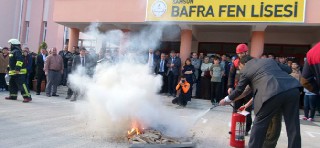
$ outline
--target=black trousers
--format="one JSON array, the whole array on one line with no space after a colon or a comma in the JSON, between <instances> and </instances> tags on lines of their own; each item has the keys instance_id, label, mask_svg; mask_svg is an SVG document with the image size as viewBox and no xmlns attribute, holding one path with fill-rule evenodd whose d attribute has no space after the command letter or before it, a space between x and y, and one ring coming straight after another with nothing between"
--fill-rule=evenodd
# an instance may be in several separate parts
<instances>
[{"instance_id":1,"label":"black trousers","mask_svg":"<svg viewBox=\"0 0 320 148\"><path fill-rule=\"evenodd\" d=\"M174 96L176 95L176 91L175 88L178 83L178 75L175 75L170 71L168 75L168 92L170 95L174 95Z\"/></svg>"},{"instance_id":2,"label":"black trousers","mask_svg":"<svg viewBox=\"0 0 320 148\"><path fill-rule=\"evenodd\" d=\"M163 76L162 77L162 86L160 92L161 93L166 93L168 89L168 79L167 75L163 72L159 72L159 75Z\"/></svg>"},{"instance_id":3,"label":"black trousers","mask_svg":"<svg viewBox=\"0 0 320 148\"><path fill-rule=\"evenodd\" d=\"M242 99L238 100L234 103L234 108L233 112L237 112L237 111L240 107L244 105L252 98L253 94L252 93L248 95ZM252 110L252 106L251 106L247 108L246 107L246 111L250 112L250 114L246 116L246 132L249 132L251 130L252 122L252 113L251 115Z\"/></svg>"},{"instance_id":4,"label":"black trousers","mask_svg":"<svg viewBox=\"0 0 320 148\"><path fill-rule=\"evenodd\" d=\"M37 93L40 93L41 91L41 84L44 79L46 82L46 76L44 72L45 71L40 70L42 71L39 70L37 76L37 91L36 89Z\"/></svg>"},{"instance_id":5,"label":"black trousers","mask_svg":"<svg viewBox=\"0 0 320 148\"><path fill-rule=\"evenodd\" d=\"M256 115L252 129L250 138L249 143L249 148L261 148L264 142L269 124L274 115L280 110L284 117L286 128L288 140L288 148L301 148L301 142L299 114L299 99L300 97L298 88L294 88L274 96L264 103L259 111Z\"/></svg>"},{"instance_id":6,"label":"black trousers","mask_svg":"<svg viewBox=\"0 0 320 148\"><path fill-rule=\"evenodd\" d=\"M6 84L5 77L6 73L0 73L0 88L8 90L8 85Z\"/></svg>"},{"instance_id":7,"label":"black trousers","mask_svg":"<svg viewBox=\"0 0 320 148\"><path fill-rule=\"evenodd\" d=\"M201 95L200 97L206 100L210 100L211 98L210 99L211 90L210 92L211 86L210 78L209 78L202 76L201 78L201 82L200 82L201 84L201 88L200 86L201 91Z\"/></svg>"},{"instance_id":8,"label":"black trousers","mask_svg":"<svg viewBox=\"0 0 320 148\"><path fill-rule=\"evenodd\" d=\"M211 94L210 96L212 104L214 102L216 102L216 103L220 101L221 97L221 82L211 82Z\"/></svg>"},{"instance_id":9,"label":"black trousers","mask_svg":"<svg viewBox=\"0 0 320 148\"><path fill-rule=\"evenodd\" d=\"M23 74L16 74L18 75L14 75L10 76L9 85L10 98L15 99L17 98L17 94L20 89L21 92L21 96L22 94L23 98L31 98L31 97L28 87L26 85L25 75Z\"/></svg>"}]
</instances>

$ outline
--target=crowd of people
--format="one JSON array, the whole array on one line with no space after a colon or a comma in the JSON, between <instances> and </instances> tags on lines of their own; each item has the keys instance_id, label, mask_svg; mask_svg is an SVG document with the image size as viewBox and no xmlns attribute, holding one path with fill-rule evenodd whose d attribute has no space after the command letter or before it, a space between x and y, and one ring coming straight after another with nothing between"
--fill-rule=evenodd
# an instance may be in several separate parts
<instances>
[{"instance_id":1,"label":"crowd of people","mask_svg":"<svg viewBox=\"0 0 320 148\"><path fill-rule=\"evenodd\" d=\"M304 106L304 116L301 120L314 121L317 109L320 116L319 81L319 57L313 57L320 52L320 43L308 52L304 67L300 66L297 60L284 57L276 57L272 54L266 55L262 55L261 58L254 58L249 55L249 51L246 44L239 44L235 50L236 56L230 57L227 55L212 54L206 57L203 53L192 53L185 61L181 61L178 53L171 51L169 55L150 49L145 63L149 66L151 73L157 75L162 75L162 85L160 92L158 93L173 97L172 103L177 104L179 108L184 108L192 98L200 98L211 100L212 105L226 105L234 102L234 112L241 110L245 110L251 113L253 109L256 117L253 123L251 115L246 116L246 134L247 136L253 124L251 134L256 136L250 138L249 146L256 146L275 147L281 131L281 121L283 116L286 124L289 140L289 147L297 147L301 146L299 119L299 102ZM69 101L76 101L81 92L69 86L68 76L79 67L85 68L87 76L92 76L94 67L101 62L109 62L114 61L116 57L112 56L111 51L103 50L97 55L94 50L87 51L84 47L78 47L74 46L70 51L66 45L59 53L56 48L46 49L41 49L39 54L31 52L27 46L22 49L19 41L12 38L9 42L10 47L5 47L1 49L0 58L0 91L9 91L9 97L6 97L7 100L16 100L18 90L20 90L25 103L32 101L30 90L33 86L33 80L37 80L36 87L36 95L40 95L42 82L45 81L46 86L45 91L47 97L58 96L57 89L58 85L68 86L68 90L66 99L72 99ZM5 79L6 75L10 75L9 86Z\"/></svg>"}]
</instances>

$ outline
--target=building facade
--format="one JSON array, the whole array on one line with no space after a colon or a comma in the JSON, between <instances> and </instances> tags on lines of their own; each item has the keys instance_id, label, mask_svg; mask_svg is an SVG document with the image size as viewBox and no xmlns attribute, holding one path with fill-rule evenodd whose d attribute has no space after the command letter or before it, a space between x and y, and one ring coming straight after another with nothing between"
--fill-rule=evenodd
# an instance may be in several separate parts
<instances>
[{"instance_id":1,"label":"building facade","mask_svg":"<svg viewBox=\"0 0 320 148\"><path fill-rule=\"evenodd\" d=\"M209 53L234 53L235 46L239 43L247 43L250 47L250 52L252 56L259 57L264 53L273 53L277 55L292 56L304 56L305 52L313 45L320 40L320 13L317 13L320 0L289 0L279 1L273 0L266 2L262 0L247 1L243 0L226 0L208 1L196 0L186 1L164 0L124 0L120 1L116 0L79 0L75 1L61 0L55 0L53 20L58 23L72 28L70 34L70 45L74 45L78 43L79 33L83 31L89 26L91 22L100 22L102 27L101 31L106 31L114 29L137 31L143 26L166 21L177 27L180 33L180 37L175 40L167 40L163 39L163 47L170 47L179 48L182 59L189 57L191 51L195 51Z\"/></svg>"}]
</instances>

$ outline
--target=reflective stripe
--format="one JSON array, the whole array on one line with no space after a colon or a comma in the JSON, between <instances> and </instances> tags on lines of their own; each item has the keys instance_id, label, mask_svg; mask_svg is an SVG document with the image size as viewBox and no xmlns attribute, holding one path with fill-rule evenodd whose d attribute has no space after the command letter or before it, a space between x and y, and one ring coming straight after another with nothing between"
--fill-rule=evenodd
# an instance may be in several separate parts
<instances>
[{"instance_id":1,"label":"reflective stripe","mask_svg":"<svg viewBox=\"0 0 320 148\"><path fill-rule=\"evenodd\" d=\"M9 54L9 57L13 57L13 54Z\"/></svg>"},{"instance_id":2,"label":"reflective stripe","mask_svg":"<svg viewBox=\"0 0 320 148\"><path fill-rule=\"evenodd\" d=\"M23 63L24 62L18 61L16 62L16 66L22 67Z\"/></svg>"},{"instance_id":3,"label":"reflective stripe","mask_svg":"<svg viewBox=\"0 0 320 148\"><path fill-rule=\"evenodd\" d=\"M30 95L27 88L25 84L22 85L25 92L26 93L22 96L26 96L29 97Z\"/></svg>"},{"instance_id":4,"label":"reflective stripe","mask_svg":"<svg viewBox=\"0 0 320 148\"><path fill-rule=\"evenodd\" d=\"M27 69L23 68L25 69L20 69L20 73L18 74L27 74ZM15 75L16 73L16 71L14 70L10 70L9 73L9 75Z\"/></svg>"}]
</instances>

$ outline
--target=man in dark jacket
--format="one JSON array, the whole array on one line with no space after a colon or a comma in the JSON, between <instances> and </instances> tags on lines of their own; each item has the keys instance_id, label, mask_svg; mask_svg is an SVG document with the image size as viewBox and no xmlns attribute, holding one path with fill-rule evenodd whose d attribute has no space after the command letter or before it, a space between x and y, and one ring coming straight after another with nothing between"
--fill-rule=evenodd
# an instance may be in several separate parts
<instances>
[{"instance_id":1,"label":"man in dark jacket","mask_svg":"<svg viewBox=\"0 0 320 148\"><path fill-rule=\"evenodd\" d=\"M167 74L168 76L168 92L170 96L176 97L176 92L175 87L178 83L178 78L180 74L181 60L178 56L177 58L175 51L171 51L170 56L170 57L167 64L168 70Z\"/></svg>"},{"instance_id":2,"label":"man in dark jacket","mask_svg":"<svg viewBox=\"0 0 320 148\"><path fill-rule=\"evenodd\" d=\"M44 65L47 55L47 50L45 49L41 49L41 53L37 56L36 62L37 70L37 86L36 95L40 95L41 89L41 84L43 80L46 81L46 78L44 70Z\"/></svg>"},{"instance_id":3,"label":"man in dark jacket","mask_svg":"<svg viewBox=\"0 0 320 148\"><path fill-rule=\"evenodd\" d=\"M162 86L160 92L161 93L166 93L167 89L167 74L166 76L168 68L166 65L167 65L167 62L165 58L167 56L163 53L161 53L161 56L159 60L155 62L155 66L154 73L158 75L161 75L162 77Z\"/></svg>"},{"instance_id":4,"label":"man in dark jacket","mask_svg":"<svg viewBox=\"0 0 320 148\"><path fill-rule=\"evenodd\" d=\"M78 55L75 50L77 48L73 47L70 52L69 50L68 52L65 56L65 57L67 60L67 70L66 68L67 74L67 82L68 80L69 75L72 71L73 67L73 60L76 55ZM71 88L69 87L71 86L68 86L68 90L66 99L70 99L73 94L73 92ZM69 83L68 81L67 83Z\"/></svg>"},{"instance_id":5,"label":"man in dark jacket","mask_svg":"<svg viewBox=\"0 0 320 148\"><path fill-rule=\"evenodd\" d=\"M85 68L86 74L90 75L90 67L93 67L93 62L92 64L91 59L87 54L87 52L85 48L83 47L80 48L80 53L79 55L75 55L73 59L72 67L72 71L74 71L78 68L80 67ZM72 91L74 96L72 97L74 98L69 101L76 101L79 94L79 91L77 90L72 90L69 88L68 92L71 91ZM71 94L72 96L72 93Z\"/></svg>"},{"instance_id":6,"label":"man in dark jacket","mask_svg":"<svg viewBox=\"0 0 320 148\"><path fill-rule=\"evenodd\" d=\"M23 58L22 53L21 46L20 42L16 39L11 39L7 42L9 43L11 47L11 51L9 55L9 76L10 74L9 87L10 95L9 97L5 97L6 100L17 100L17 95L19 89L24 99L23 102L26 103L31 101L32 100L31 95L27 86L26 85L26 73L27 75L26 63L23 62Z\"/></svg>"},{"instance_id":7,"label":"man in dark jacket","mask_svg":"<svg viewBox=\"0 0 320 148\"><path fill-rule=\"evenodd\" d=\"M244 56L240 61L241 76L237 86L234 91L231 92L229 96L220 101L220 105L225 105L229 104L242 94L248 84L254 92L253 102L254 106L254 111L256 115L252 129L249 144L249 148L258 148L262 147L265 139L269 123L274 115L275 114L280 111L283 114L286 126L288 139L288 148L300 148L301 146L300 126L299 119L299 91L298 87L300 87L300 83L281 68L274 60L270 59L253 59L249 56Z\"/></svg>"},{"instance_id":8,"label":"man in dark jacket","mask_svg":"<svg viewBox=\"0 0 320 148\"><path fill-rule=\"evenodd\" d=\"M61 84L64 86L66 86L67 81L67 77L68 71L67 72L68 64L68 59L66 55L68 54L68 47L69 46L65 45L63 50L60 51L59 54L61 56L63 60L64 69L65 69L62 75Z\"/></svg>"}]
</instances>

